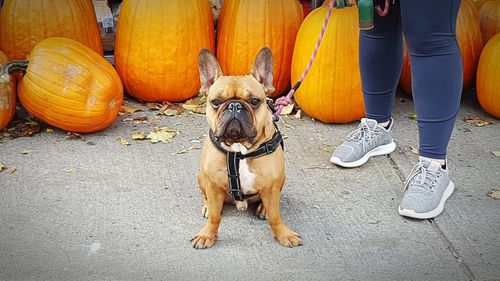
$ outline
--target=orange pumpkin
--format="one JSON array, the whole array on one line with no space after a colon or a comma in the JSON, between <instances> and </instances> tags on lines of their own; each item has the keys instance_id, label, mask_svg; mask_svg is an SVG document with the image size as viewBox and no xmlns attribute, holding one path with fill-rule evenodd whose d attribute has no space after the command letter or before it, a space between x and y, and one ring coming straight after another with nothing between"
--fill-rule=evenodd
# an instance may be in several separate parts
<instances>
[{"instance_id":1,"label":"orange pumpkin","mask_svg":"<svg viewBox=\"0 0 500 281\"><path fill-rule=\"evenodd\" d=\"M85 133L99 131L111 125L116 118L123 102L123 89L118 75L110 63L101 56L86 46L74 40L60 37L52 37L41 41L32 49L27 61L13 61L5 65L4 70L9 71L24 70L26 73L19 83L18 88L19 100L26 110L38 118L51 125L68 131ZM7 73L0 73L1 76Z\"/></svg>"},{"instance_id":2,"label":"orange pumpkin","mask_svg":"<svg viewBox=\"0 0 500 281\"><path fill-rule=\"evenodd\" d=\"M477 66L483 45L479 21L477 10L474 4L471 0L462 0L462 1L458 15L456 27L457 40L461 51L463 70L463 89L465 90L469 88L474 82ZM403 67L400 79L400 85L406 93L411 94L411 76L410 63L407 48L404 48Z\"/></svg>"},{"instance_id":3,"label":"orange pumpkin","mask_svg":"<svg viewBox=\"0 0 500 281\"><path fill-rule=\"evenodd\" d=\"M478 66L476 87L477 97L482 108L488 113L495 117L500 119L500 51L500 33L492 37L488 42L482 52Z\"/></svg>"},{"instance_id":4,"label":"orange pumpkin","mask_svg":"<svg viewBox=\"0 0 500 281\"><path fill-rule=\"evenodd\" d=\"M200 87L197 59L200 49L207 48L214 52L214 29L213 18L209 2L205 0L171 0L167 1L149 0L123 0L118 22L115 46L115 66L123 82L125 89L130 95L145 101L165 101L176 102L185 100L198 94Z\"/></svg>"},{"instance_id":5,"label":"orange pumpkin","mask_svg":"<svg viewBox=\"0 0 500 281\"><path fill-rule=\"evenodd\" d=\"M491 0L482 4L481 8L479 10L479 17L482 35L483 41L485 45L488 40L496 34L500 32L500 0L495 1Z\"/></svg>"},{"instance_id":6,"label":"orange pumpkin","mask_svg":"<svg viewBox=\"0 0 500 281\"><path fill-rule=\"evenodd\" d=\"M92 0L67 0L63 1L43 0L5 0L0 15L0 49L12 60L24 60L29 54L32 48L40 41L46 38L53 37L65 37L74 39L88 46L95 51L102 55L103 51Z\"/></svg>"},{"instance_id":7,"label":"orange pumpkin","mask_svg":"<svg viewBox=\"0 0 500 281\"><path fill-rule=\"evenodd\" d=\"M295 100L303 111L310 116L323 122L330 123L347 123L362 118L365 114L359 68L359 33L357 8L353 6L348 8L334 9L329 20L323 39L314 62L308 74L295 95ZM316 43L317 38L328 10L327 5L312 11L303 22L297 36L293 56L291 74L292 81L297 81L304 70L310 58Z\"/></svg>"},{"instance_id":8,"label":"orange pumpkin","mask_svg":"<svg viewBox=\"0 0 500 281\"><path fill-rule=\"evenodd\" d=\"M279 1L257 0L248 1L242 0L224 0L218 22L217 47L217 57L224 74L239 75L248 74L256 55L262 47L269 47L273 53L274 63L273 74L275 91L269 97L276 97L283 93L290 87L290 68L295 39L303 18L303 12L301 4L296 0L285 0Z\"/></svg>"},{"instance_id":9,"label":"orange pumpkin","mask_svg":"<svg viewBox=\"0 0 500 281\"><path fill-rule=\"evenodd\" d=\"M4 129L9 123L11 121L16 109L15 79L12 79L8 73L0 76L0 130ZM8 62L8 58L4 53L0 52L0 68L6 63Z\"/></svg>"}]
</instances>

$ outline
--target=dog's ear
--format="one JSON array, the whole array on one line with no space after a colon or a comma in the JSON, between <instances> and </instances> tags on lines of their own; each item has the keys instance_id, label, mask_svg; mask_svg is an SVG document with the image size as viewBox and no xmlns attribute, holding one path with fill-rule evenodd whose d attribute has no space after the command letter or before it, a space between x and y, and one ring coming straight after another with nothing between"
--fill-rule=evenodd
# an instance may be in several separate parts
<instances>
[{"instance_id":1,"label":"dog's ear","mask_svg":"<svg viewBox=\"0 0 500 281\"><path fill-rule=\"evenodd\" d=\"M198 64L201 84L200 93L206 93L211 85L215 82L216 79L223 75L222 71L214 55L207 49L202 49L199 54L198 59Z\"/></svg>"},{"instance_id":2,"label":"dog's ear","mask_svg":"<svg viewBox=\"0 0 500 281\"><path fill-rule=\"evenodd\" d=\"M271 50L267 47L265 47L260 50L255 59L255 61L250 72L265 88L267 94L273 93L276 90L273 86L273 58Z\"/></svg>"}]
</instances>

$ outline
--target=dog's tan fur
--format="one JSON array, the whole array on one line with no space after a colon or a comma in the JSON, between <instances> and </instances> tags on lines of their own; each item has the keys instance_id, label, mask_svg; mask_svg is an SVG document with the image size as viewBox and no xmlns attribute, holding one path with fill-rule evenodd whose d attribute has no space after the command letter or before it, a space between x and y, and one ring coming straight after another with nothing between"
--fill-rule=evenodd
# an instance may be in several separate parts
<instances>
[{"instance_id":1,"label":"dog's tan fur","mask_svg":"<svg viewBox=\"0 0 500 281\"><path fill-rule=\"evenodd\" d=\"M232 140L223 141L221 145L228 151L251 152L255 150L263 143L271 139L275 131L271 113L266 104L266 94L274 91L272 84L272 54L268 48L264 48L258 53L253 67L248 75L234 76L224 76L216 59L208 50L201 50L199 58L200 77L202 86L200 92L207 94L207 106L206 115L209 128L217 135L222 133L221 118L224 113L226 101L240 101L251 116L251 123L247 129L256 135L251 138L244 138L238 141ZM285 179L284 153L280 145L276 151L271 154L256 158L245 159L247 171L252 177L249 181L252 186L245 188L258 195L249 199L248 204L261 200L261 204L257 208L257 215L262 218L268 218L269 224L275 237L281 245L290 247L301 245L301 240L299 235L287 227L282 221L280 213L280 198ZM201 189L204 205L202 212L208 219L206 224L197 235L192 238L192 245L196 248L207 248L213 246L215 242L221 218L222 207L224 202L237 203L238 209L245 210L247 202L236 202L228 193L228 176L226 155L217 150L208 137L204 143L201 154L201 164L198 176L198 182ZM255 97L261 101L259 107L252 107L251 102ZM216 99L221 101L221 105L215 109L211 102Z\"/></svg>"}]
</instances>

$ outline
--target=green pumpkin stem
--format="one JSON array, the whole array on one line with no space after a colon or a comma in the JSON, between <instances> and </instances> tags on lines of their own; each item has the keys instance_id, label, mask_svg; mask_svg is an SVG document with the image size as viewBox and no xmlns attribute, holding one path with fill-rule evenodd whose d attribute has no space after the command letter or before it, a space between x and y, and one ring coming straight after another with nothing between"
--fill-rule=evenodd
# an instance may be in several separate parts
<instances>
[{"instance_id":1,"label":"green pumpkin stem","mask_svg":"<svg viewBox=\"0 0 500 281\"><path fill-rule=\"evenodd\" d=\"M4 83L9 81L9 74L13 73L14 72L20 72L25 73L28 66L28 61L26 60L14 60L3 65L0 69L0 83Z\"/></svg>"}]
</instances>

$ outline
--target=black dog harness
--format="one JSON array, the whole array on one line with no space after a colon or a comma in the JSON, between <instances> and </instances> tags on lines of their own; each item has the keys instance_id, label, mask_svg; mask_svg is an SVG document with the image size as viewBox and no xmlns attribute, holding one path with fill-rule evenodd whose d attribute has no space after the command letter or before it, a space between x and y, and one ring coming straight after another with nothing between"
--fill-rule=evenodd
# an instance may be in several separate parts
<instances>
[{"instance_id":1,"label":"black dog harness","mask_svg":"<svg viewBox=\"0 0 500 281\"><path fill-rule=\"evenodd\" d=\"M260 145L258 149L252 152L247 154L243 154L240 152L231 152L226 150L222 147L218 138L214 134L212 130L209 131L209 135L210 139L215 147L222 153L226 155L227 159L227 163L229 184L229 193L235 200L239 201L243 201L248 198L252 197L256 194L251 194L247 195L242 192L241 188L239 172L239 164L241 159L250 158L254 158L270 154L274 152L281 144L282 147L284 146L282 137L280 132L276 127L276 131L273 136L270 140Z\"/></svg>"}]
</instances>

